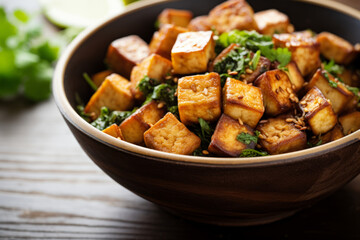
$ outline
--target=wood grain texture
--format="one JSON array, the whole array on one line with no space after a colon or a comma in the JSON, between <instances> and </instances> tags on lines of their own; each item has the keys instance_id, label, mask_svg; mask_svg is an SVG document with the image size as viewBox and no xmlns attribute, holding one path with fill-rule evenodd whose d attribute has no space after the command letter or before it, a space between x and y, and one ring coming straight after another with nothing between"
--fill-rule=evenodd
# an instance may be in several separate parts
<instances>
[{"instance_id":1,"label":"wood grain texture","mask_svg":"<svg viewBox=\"0 0 360 240\"><path fill-rule=\"evenodd\" d=\"M241 239L360 239L360 175L355 179L333 195L310 208L300 212L292 217L275 223L262 226L241 228L211 226L189 222L169 214L151 203L135 195L116 183L94 165L82 150L66 126L57 109L53 100L37 104L29 104L21 98L14 101L0 101L0 239ZM357 0L345 0L349 3L359 4Z\"/></svg>"}]
</instances>

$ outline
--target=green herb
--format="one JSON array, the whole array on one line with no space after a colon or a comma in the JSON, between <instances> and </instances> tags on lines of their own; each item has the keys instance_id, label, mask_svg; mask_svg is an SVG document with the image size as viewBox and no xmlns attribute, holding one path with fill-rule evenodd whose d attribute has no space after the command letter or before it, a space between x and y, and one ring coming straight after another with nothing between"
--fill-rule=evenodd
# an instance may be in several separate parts
<instances>
[{"instance_id":1,"label":"green herb","mask_svg":"<svg viewBox=\"0 0 360 240\"><path fill-rule=\"evenodd\" d=\"M355 87L347 86L345 87L350 91L356 96L359 98L360 97L359 94L360 91L359 88Z\"/></svg>"},{"instance_id":2,"label":"green herb","mask_svg":"<svg viewBox=\"0 0 360 240\"><path fill-rule=\"evenodd\" d=\"M324 78L325 77L328 81L330 86L334 88L337 88L338 84L338 83L331 80L329 76L327 71L323 71Z\"/></svg>"},{"instance_id":3,"label":"green herb","mask_svg":"<svg viewBox=\"0 0 360 240\"><path fill-rule=\"evenodd\" d=\"M86 81L89 85L94 91L97 91L98 88L97 87L94 83L90 77L87 73L83 73L83 76Z\"/></svg>"},{"instance_id":4,"label":"green herb","mask_svg":"<svg viewBox=\"0 0 360 240\"><path fill-rule=\"evenodd\" d=\"M289 72L289 69L286 67L278 67L278 69L286 72Z\"/></svg>"},{"instance_id":5,"label":"green herb","mask_svg":"<svg viewBox=\"0 0 360 240\"><path fill-rule=\"evenodd\" d=\"M314 144L308 141L307 143L309 147L314 147L318 146L322 144L322 139L318 139L320 140L318 142Z\"/></svg>"},{"instance_id":6,"label":"green herb","mask_svg":"<svg viewBox=\"0 0 360 240\"><path fill-rule=\"evenodd\" d=\"M140 81L137 86L137 87L145 96L153 92L155 86L159 85L161 83L158 80L150 78L146 75L140 80Z\"/></svg>"},{"instance_id":7,"label":"green herb","mask_svg":"<svg viewBox=\"0 0 360 240\"><path fill-rule=\"evenodd\" d=\"M257 66L261 55L261 51L259 49L254 55L251 62L252 62L251 69L254 70L255 70Z\"/></svg>"},{"instance_id":8,"label":"green herb","mask_svg":"<svg viewBox=\"0 0 360 240\"><path fill-rule=\"evenodd\" d=\"M16 96L21 93L28 99L35 101L39 101L47 99L51 94L51 83L53 72L53 64L58 57L60 52L60 47L41 36L41 28L37 22L32 17L22 10L16 10L12 13L6 13L4 9L0 7L0 94L0 98L7 98Z\"/></svg>"},{"instance_id":9,"label":"green herb","mask_svg":"<svg viewBox=\"0 0 360 240\"><path fill-rule=\"evenodd\" d=\"M265 151L260 151L253 149L244 149L240 155L239 157L253 157L262 156L266 156L269 154Z\"/></svg>"},{"instance_id":10,"label":"green herb","mask_svg":"<svg viewBox=\"0 0 360 240\"><path fill-rule=\"evenodd\" d=\"M205 155L201 152L204 151L200 148L196 149L192 154L194 156L203 156Z\"/></svg>"},{"instance_id":11,"label":"green herb","mask_svg":"<svg viewBox=\"0 0 360 240\"><path fill-rule=\"evenodd\" d=\"M224 48L228 47L232 43L236 43L243 47L244 47L254 52L261 51L261 55L265 56L267 58L272 62L276 60L280 63L279 66L282 67L286 66L291 60L291 52L286 48L280 48L274 49L274 47L271 36L262 35L254 31L244 31L234 30L229 32L221 34L218 40L218 44Z\"/></svg>"},{"instance_id":12,"label":"green herb","mask_svg":"<svg viewBox=\"0 0 360 240\"><path fill-rule=\"evenodd\" d=\"M214 128L207 122L204 119L200 118L197 120L199 121L199 125L195 125L192 127L190 127L193 132L201 139L201 148L200 146L201 151L203 150L207 150L209 145L211 141L211 138L214 132Z\"/></svg>"},{"instance_id":13,"label":"green herb","mask_svg":"<svg viewBox=\"0 0 360 240\"><path fill-rule=\"evenodd\" d=\"M102 131L113 124L117 124L118 125L120 124L127 118L137 110L137 108L132 109L134 110L128 111L112 111L112 112L106 107L101 107L101 112L99 116L96 120L91 123L91 125L98 129Z\"/></svg>"},{"instance_id":14,"label":"green herb","mask_svg":"<svg viewBox=\"0 0 360 240\"><path fill-rule=\"evenodd\" d=\"M253 141L256 145L258 141L258 137L256 135L252 135L248 133L243 132L239 134L238 134L236 138L239 141L247 145L251 144Z\"/></svg>"},{"instance_id":15,"label":"green herb","mask_svg":"<svg viewBox=\"0 0 360 240\"><path fill-rule=\"evenodd\" d=\"M344 67L339 65L335 64L334 60L329 61L331 62L325 62L327 61L322 62L323 64L324 69L331 74L335 76L339 75L337 74L342 74L344 70Z\"/></svg>"}]
</instances>

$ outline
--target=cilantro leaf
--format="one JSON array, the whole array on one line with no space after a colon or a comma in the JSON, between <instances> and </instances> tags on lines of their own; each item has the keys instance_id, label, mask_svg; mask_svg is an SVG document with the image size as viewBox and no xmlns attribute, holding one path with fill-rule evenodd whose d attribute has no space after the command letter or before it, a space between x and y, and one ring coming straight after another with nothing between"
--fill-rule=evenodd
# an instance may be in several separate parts
<instances>
[{"instance_id":1,"label":"cilantro leaf","mask_svg":"<svg viewBox=\"0 0 360 240\"><path fill-rule=\"evenodd\" d=\"M203 119L198 117L199 125L195 125L189 128L193 128L191 129L201 140L201 146L199 151L198 152L202 153L202 150L207 150L209 145L211 141L211 138L215 130L214 127L207 122Z\"/></svg>"},{"instance_id":2,"label":"cilantro leaf","mask_svg":"<svg viewBox=\"0 0 360 240\"><path fill-rule=\"evenodd\" d=\"M158 80L150 78L146 75L140 80L140 81L137 86L137 87L145 96L153 92L155 86L159 85L161 83Z\"/></svg>"},{"instance_id":3,"label":"cilantro leaf","mask_svg":"<svg viewBox=\"0 0 360 240\"><path fill-rule=\"evenodd\" d=\"M128 111L112 111L112 112L106 107L102 107L101 110L99 117L90 124L101 131L114 124L120 125L118 124L120 124L127 118L137 110L137 108L132 109L134 110ZM81 106L80 108L78 107L79 110L81 110Z\"/></svg>"},{"instance_id":4,"label":"cilantro leaf","mask_svg":"<svg viewBox=\"0 0 360 240\"><path fill-rule=\"evenodd\" d=\"M324 69L331 74L335 76L339 75L337 74L342 74L344 70L344 67L337 64L335 64L334 60L329 61L331 62L325 62L327 61L322 62L323 64Z\"/></svg>"},{"instance_id":5,"label":"cilantro leaf","mask_svg":"<svg viewBox=\"0 0 360 240\"><path fill-rule=\"evenodd\" d=\"M247 145L251 144L252 142L256 144L257 144L258 140L258 137L256 135L252 135L248 133L242 132L241 133L237 135L236 139L241 142Z\"/></svg>"},{"instance_id":6,"label":"cilantro leaf","mask_svg":"<svg viewBox=\"0 0 360 240\"><path fill-rule=\"evenodd\" d=\"M260 151L253 149L244 149L240 155L239 157L250 157L265 156L270 155L265 151Z\"/></svg>"}]
</instances>

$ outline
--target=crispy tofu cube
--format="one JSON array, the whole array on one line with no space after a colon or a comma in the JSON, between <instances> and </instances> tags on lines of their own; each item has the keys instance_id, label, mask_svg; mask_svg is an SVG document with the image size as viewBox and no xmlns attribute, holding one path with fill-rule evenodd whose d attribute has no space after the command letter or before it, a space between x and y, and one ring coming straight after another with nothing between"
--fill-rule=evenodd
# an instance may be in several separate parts
<instances>
[{"instance_id":1,"label":"crispy tofu cube","mask_svg":"<svg viewBox=\"0 0 360 240\"><path fill-rule=\"evenodd\" d=\"M328 32L323 32L317 35L317 41L320 45L320 51L322 55L326 58L330 60L334 60L336 63L341 64L348 64L352 62L356 56L357 54L353 45L344 39L338 36Z\"/></svg>"},{"instance_id":2,"label":"crispy tofu cube","mask_svg":"<svg viewBox=\"0 0 360 240\"><path fill-rule=\"evenodd\" d=\"M286 112L292 108L293 106L292 102L297 102L298 100L294 93L291 83L286 73L282 71L277 69L278 70L274 70L268 71L258 77L255 82L255 85L260 88L264 96L264 100L265 110L266 114L273 116L281 114Z\"/></svg>"},{"instance_id":3,"label":"crispy tofu cube","mask_svg":"<svg viewBox=\"0 0 360 240\"><path fill-rule=\"evenodd\" d=\"M101 132L103 132L107 134L116 138L123 139L122 136L121 132L118 125L116 124L112 124L112 125L108 127Z\"/></svg>"},{"instance_id":4,"label":"crispy tofu cube","mask_svg":"<svg viewBox=\"0 0 360 240\"><path fill-rule=\"evenodd\" d=\"M217 6L210 11L209 16L209 20L212 26L220 33L227 32L235 29L244 30L258 30L256 22L254 18L254 12L250 5L249 6L245 0L229 0L222 3Z\"/></svg>"},{"instance_id":5,"label":"crispy tofu cube","mask_svg":"<svg viewBox=\"0 0 360 240\"><path fill-rule=\"evenodd\" d=\"M309 82L306 86L308 90L316 86L322 93L326 98L330 100L332 106L335 113L338 114L346 110L346 107L353 98L354 94L348 90L345 86L331 75L324 70L318 69Z\"/></svg>"},{"instance_id":6,"label":"crispy tofu cube","mask_svg":"<svg viewBox=\"0 0 360 240\"><path fill-rule=\"evenodd\" d=\"M292 87L294 91L295 92L299 92L299 91L303 86L305 82L303 77L300 72L295 62L291 61L286 65L286 69L287 67L288 71L284 71L288 74L289 79L293 86Z\"/></svg>"},{"instance_id":7,"label":"crispy tofu cube","mask_svg":"<svg viewBox=\"0 0 360 240\"><path fill-rule=\"evenodd\" d=\"M224 113L236 120L240 119L244 123L254 128L262 117L265 110L263 102L263 96L261 90L257 87L246 84L236 79L228 78L223 89L223 108Z\"/></svg>"},{"instance_id":8,"label":"crispy tofu cube","mask_svg":"<svg viewBox=\"0 0 360 240\"><path fill-rule=\"evenodd\" d=\"M266 121L259 123L257 130L261 133L259 136L260 144L268 153L273 154L277 154L290 152L300 150L306 148L307 142L307 138L305 133L295 127L294 123L287 122L285 116L280 116L276 118L271 118Z\"/></svg>"},{"instance_id":9,"label":"crispy tofu cube","mask_svg":"<svg viewBox=\"0 0 360 240\"><path fill-rule=\"evenodd\" d=\"M84 110L87 113L93 113L95 119L99 116L101 108L105 106L111 110L117 110L121 111L130 109L134 104L134 100L132 95L130 91L130 82L126 79L117 74L112 74L107 77L102 84L90 99Z\"/></svg>"},{"instance_id":10,"label":"crispy tofu cube","mask_svg":"<svg viewBox=\"0 0 360 240\"><path fill-rule=\"evenodd\" d=\"M268 59L262 56L261 55L257 65L255 69L250 72L245 72L244 75L245 77L241 80L247 83L251 83L260 75L265 72L269 70L271 65L271 61ZM209 65L209 71L214 71L216 65L224 59L229 54L233 51L238 51L236 50L240 47L238 44L232 43L219 54ZM251 60L255 54L251 52L250 56Z\"/></svg>"},{"instance_id":11,"label":"crispy tofu cube","mask_svg":"<svg viewBox=\"0 0 360 240\"><path fill-rule=\"evenodd\" d=\"M278 11L278 10L273 9L269 9L269 10L260 11L254 14L254 18L257 24L260 33L266 35L272 35L275 33L291 33L295 30L294 29L293 25L291 24L287 15Z\"/></svg>"},{"instance_id":12,"label":"crispy tofu cube","mask_svg":"<svg viewBox=\"0 0 360 240\"><path fill-rule=\"evenodd\" d=\"M337 117L333 110L330 102L329 102L318 88L314 87L302 98L299 104L300 108L303 112L306 120L312 131L316 135L322 134L329 131L336 125L337 121Z\"/></svg>"},{"instance_id":13,"label":"crispy tofu cube","mask_svg":"<svg viewBox=\"0 0 360 240\"><path fill-rule=\"evenodd\" d=\"M209 21L208 16L199 16L192 19L187 27L189 31L207 31L211 30L211 26Z\"/></svg>"},{"instance_id":14,"label":"crispy tofu cube","mask_svg":"<svg viewBox=\"0 0 360 240\"><path fill-rule=\"evenodd\" d=\"M135 65L139 63L150 54L149 45L144 41L137 35L131 35L126 37L120 38L112 42L108 48L106 58L105 60L112 70L113 70L128 79L132 70Z\"/></svg>"},{"instance_id":15,"label":"crispy tofu cube","mask_svg":"<svg viewBox=\"0 0 360 240\"><path fill-rule=\"evenodd\" d=\"M201 118L207 121L216 121L220 117L221 113L221 80L219 74L213 72L208 74L202 75L198 75L183 77L178 80L178 87L177 91L178 99L178 108L181 122L187 125L194 123L198 123L198 118Z\"/></svg>"},{"instance_id":16,"label":"crispy tofu cube","mask_svg":"<svg viewBox=\"0 0 360 240\"><path fill-rule=\"evenodd\" d=\"M129 117L122 122L119 127L121 131L124 140L128 142L140 145L144 143L144 132L148 129L153 125L165 115L165 111L164 107L159 108L157 102L153 101L145 105L140 108Z\"/></svg>"},{"instance_id":17,"label":"crispy tofu cube","mask_svg":"<svg viewBox=\"0 0 360 240\"><path fill-rule=\"evenodd\" d=\"M223 114L219 120L216 127L215 131L211 139L211 142L209 146L208 151L220 156L225 156L236 157L240 155L243 150L249 148L253 149L256 145L253 141L249 144L242 143L242 142L237 140L237 136L242 133L246 133L251 135L255 135L249 126L239 123L239 121L233 119L227 115Z\"/></svg>"},{"instance_id":18,"label":"crispy tofu cube","mask_svg":"<svg viewBox=\"0 0 360 240\"><path fill-rule=\"evenodd\" d=\"M142 92L137 88L138 83L146 76L150 78L162 81L171 71L172 66L171 62L167 59L156 54L151 54L139 64L133 68L130 79L131 83L131 92L136 100L143 100L144 96Z\"/></svg>"},{"instance_id":19,"label":"crispy tofu cube","mask_svg":"<svg viewBox=\"0 0 360 240\"><path fill-rule=\"evenodd\" d=\"M341 138L344 137L343 130L342 132L342 127L338 124L336 124L334 128L325 134L319 136L319 140L321 140L321 144L323 144L331 142Z\"/></svg>"},{"instance_id":20,"label":"crispy tofu cube","mask_svg":"<svg viewBox=\"0 0 360 240\"><path fill-rule=\"evenodd\" d=\"M308 75L313 72L319 67L321 63L320 58L320 48L319 43L317 43L315 39L306 35L308 34L299 34L295 33L291 34L284 33L282 34L274 34L273 37L274 46L283 48L285 47L289 49L292 53L291 59L295 62L299 69L302 75L304 76Z\"/></svg>"},{"instance_id":21,"label":"crispy tofu cube","mask_svg":"<svg viewBox=\"0 0 360 240\"><path fill-rule=\"evenodd\" d=\"M179 154L188 155L194 152L200 146L201 142L200 138L186 128L186 126L177 119L172 113L168 112L167 114L154 125L144 133L144 138L146 146L153 149L162 151L166 152Z\"/></svg>"},{"instance_id":22,"label":"crispy tofu cube","mask_svg":"<svg viewBox=\"0 0 360 240\"><path fill-rule=\"evenodd\" d=\"M187 29L182 27L177 26L170 24L164 24L160 29L158 32L155 32L149 45L151 54L152 53L154 53L168 59L171 59L171 51L177 39L177 36L181 33L187 32Z\"/></svg>"},{"instance_id":23,"label":"crispy tofu cube","mask_svg":"<svg viewBox=\"0 0 360 240\"><path fill-rule=\"evenodd\" d=\"M160 14L158 17L158 20L160 27L164 24L174 24L172 25L183 27L187 27L189 23L193 16L192 12L187 10L171 9L164 9Z\"/></svg>"},{"instance_id":24,"label":"crispy tofu cube","mask_svg":"<svg viewBox=\"0 0 360 240\"><path fill-rule=\"evenodd\" d=\"M108 76L112 74L114 72L110 70L104 70L106 71L102 71L97 73L92 76L92 80L97 87L99 87L106 78Z\"/></svg>"},{"instance_id":25,"label":"crispy tofu cube","mask_svg":"<svg viewBox=\"0 0 360 240\"><path fill-rule=\"evenodd\" d=\"M208 63L215 55L215 43L213 39L213 35L214 35L212 31L199 31L197 32L191 32L183 33L179 34L177 39L171 52L171 56L174 72L174 73L179 74L188 74L206 72Z\"/></svg>"},{"instance_id":26,"label":"crispy tofu cube","mask_svg":"<svg viewBox=\"0 0 360 240\"><path fill-rule=\"evenodd\" d=\"M347 135L360 129L360 112L358 111L356 111L339 117L339 121L343 129L343 133L346 135Z\"/></svg>"}]
</instances>

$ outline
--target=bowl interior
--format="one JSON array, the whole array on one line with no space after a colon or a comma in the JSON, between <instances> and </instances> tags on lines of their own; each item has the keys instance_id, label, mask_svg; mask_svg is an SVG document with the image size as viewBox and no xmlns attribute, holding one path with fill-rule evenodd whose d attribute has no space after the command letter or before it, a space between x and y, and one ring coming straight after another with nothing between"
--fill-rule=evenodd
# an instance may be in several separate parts
<instances>
[{"instance_id":1,"label":"bowl interior","mask_svg":"<svg viewBox=\"0 0 360 240\"><path fill-rule=\"evenodd\" d=\"M162 1L144 0L137 3L125 13L111 19L91 29L88 29L85 34L79 36L78 43L71 52L63 67L64 75L63 84L66 98L74 110L77 104L76 94L86 103L92 95L93 91L82 77L83 73L93 74L106 68L104 61L108 45L114 40L118 38L133 34L138 35L146 41L149 42L155 30L154 24L159 13L165 8L189 9L193 12L194 16L205 15L215 6L224 1L218 0L197 1L189 0ZM353 29L360 29L360 20L359 13L356 18L331 8L322 6L327 1L320 1L322 5L306 1L262 0L248 0L248 2L253 8L255 12L262 10L274 8L287 14L296 30L303 30L310 29L316 32L327 31L341 36L354 44L360 39L360 32ZM273 155L265 158L273 159Z\"/></svg>"}]
</instances>

